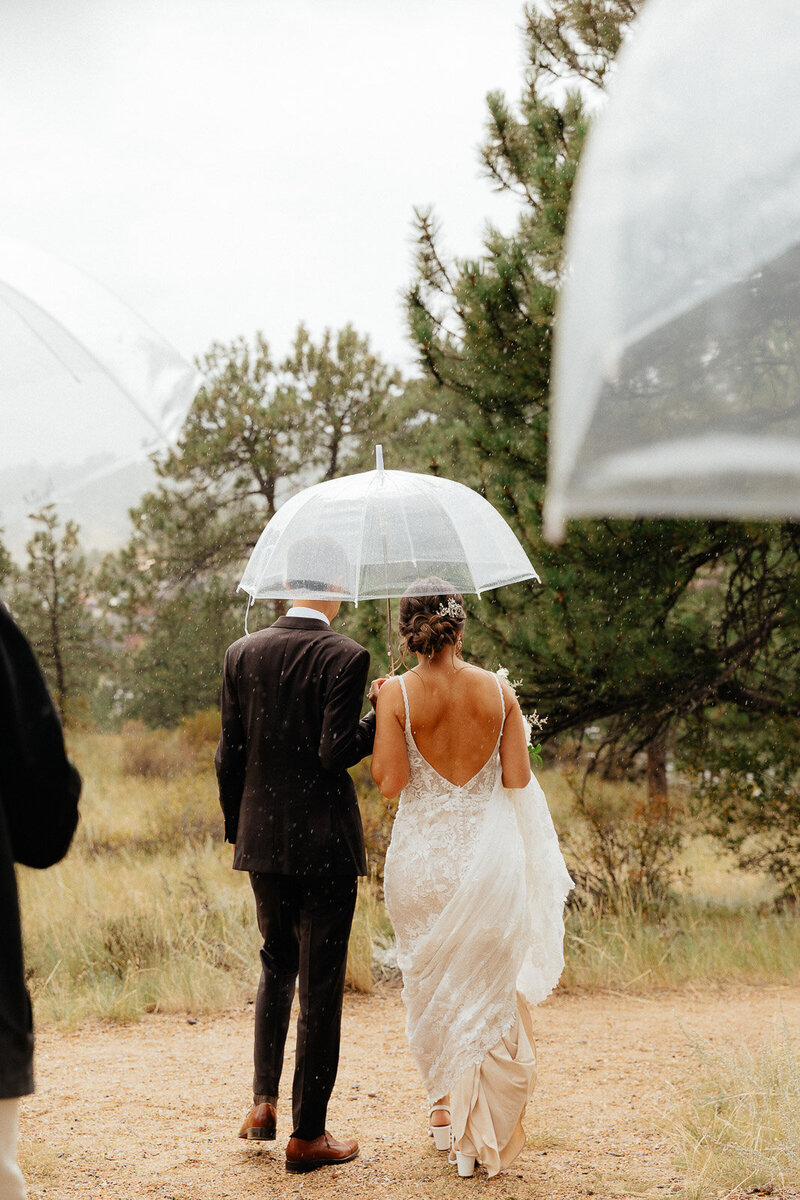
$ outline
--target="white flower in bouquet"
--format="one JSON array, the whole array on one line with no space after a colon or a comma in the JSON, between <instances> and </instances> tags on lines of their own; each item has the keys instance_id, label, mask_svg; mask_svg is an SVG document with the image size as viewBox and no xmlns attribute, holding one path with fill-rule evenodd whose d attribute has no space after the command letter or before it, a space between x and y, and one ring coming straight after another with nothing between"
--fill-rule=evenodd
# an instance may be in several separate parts
<instances>
[{"instance_id":1,"label":"white flower in bouquet","mask_svg":"<svg viewBox=\"0 0 800 1200\"><path fill-rule=\"evenodd\" d=\"M543 763L541 741L534 746L532 742L532 735L534 730L538 733L542 731L547 723L547 717L541 717L535 709L530 715L522 714L523 723L530 756L535 765L541 767ZM499 665L495 673L498 677L508 683L515 692L523 680L510 680L509 675L509 669Z\"/></svg>"}]
</instances>

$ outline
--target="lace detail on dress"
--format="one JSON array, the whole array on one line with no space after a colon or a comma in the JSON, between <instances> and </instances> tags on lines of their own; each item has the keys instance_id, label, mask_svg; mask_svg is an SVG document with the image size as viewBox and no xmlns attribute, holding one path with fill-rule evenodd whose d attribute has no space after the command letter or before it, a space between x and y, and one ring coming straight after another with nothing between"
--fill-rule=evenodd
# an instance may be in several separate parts
<instances>
[{"instance_id":1,"label":"lace detail on dress","mask_svg":"<svg viewBox=\"0 0 800 1200\"><path fill-rule=\"evenodd\" d=\"M403 973L409 1042L432 1100L446 1094L468 1067L478 1062L512 1028L517 1012L517 988L532 1004L541 1000L556 983L563 967L563 904L570 884L544 797L533 778L527 788L512 792L503 787L499 753L505 717L494 750L480 770L462 786L447 780L425 759L414 742L405 683L400 679L406 714L405 737L410 767L409 783L402 791L385 865L384 892L397 940L398 962Z\"/></svg>"},{"instance_id":2,"label":"lace detail on dress","mask_svg":"<svg viewBox=\"0 0 800 1200\"><path fill-rule=\"evenodd\" d=\"M391 860L396 857L414 866L414 900L403 902L404 919L397 934L398 960L401 966L405 944L416 939L430 929L447 900L455 893L464 869L474 856L478 836L500 769L499 750L505 718L505 705L499 682L498 686L502 707L502 724L494 749L483 767L463 785L456 785L442 776L421 754L413 737L405 682L401 676L399 680L403 696L406 716L405 737L410 767L410 778L400 797L387 860L390 892L393 886Z\"/></svg>"}]
</instances>

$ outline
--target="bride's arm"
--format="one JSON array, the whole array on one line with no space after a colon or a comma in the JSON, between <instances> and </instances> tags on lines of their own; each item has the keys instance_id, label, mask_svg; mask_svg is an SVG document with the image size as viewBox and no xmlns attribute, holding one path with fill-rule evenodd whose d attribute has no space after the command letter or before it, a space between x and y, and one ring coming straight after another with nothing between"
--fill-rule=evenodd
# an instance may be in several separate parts
<instances>
[{"instance_id":1,"label":"bride's arm","mask_svg":"<svg viewBox=\"0 0 800 1200\"><path fill-rule=\"evenodd\" d=\"M398 795L409 779L409 764L404 733L404 707L400 686L398 680L388 679L382 686L378 695L376 712L377 716L376 732L371 765L371 775L378 788L387 799Z\"/></svg>"},{"instance_id":2,"label":"bride's arm","mask_svg":"<svg viewBox=\"0 0 800 1200\"><path fill-rule=\"evenodd\" d=\"M501 740L500 753L503 785L508 788L524 788L529 782L531 777L530 760L526 732L519 704L513 689L503 681L501 682L506 708L506 719Z\"/></svg>"}]
</instances>

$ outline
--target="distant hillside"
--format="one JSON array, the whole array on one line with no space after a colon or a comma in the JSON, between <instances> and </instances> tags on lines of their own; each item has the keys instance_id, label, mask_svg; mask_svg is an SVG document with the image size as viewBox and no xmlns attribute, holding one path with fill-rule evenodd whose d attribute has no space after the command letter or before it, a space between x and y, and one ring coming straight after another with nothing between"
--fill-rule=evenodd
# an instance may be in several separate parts
<instances>
[{"instance_id":1,"label":"distant hillside","mask_svg":"<svg viewBox=\"0 0 800 1200\"><path fill-rule=\"evenodd\" d=\"M90 459L78 468L46 470L36 463L30 463L0 471L0 527L3 541L19 562L24 556L24 548L35 527L27 515L50 501L56 500L63 519L72 519L81 528L81 545L87 550L106 551L116 548L127 540L130 532L129 509L137 504L144 493L155 486L156 477L150 461L139 462L105 473L102 462Z\"/></svg>"},{"instance_id":2,"label":"distant hillside","mask_svg":"<svg viewBox=\"0 0 800 1200\"><path fill-rule=\"evenodd\" d=\"M76 467L45 469L35 462L0 470L0 538L19 563L24 559L25 546L35 527L28 514L51 502L57 503L62 520L72 519L79 526L81 546L85 551L103 553L117 548L126 542L130 534L129 510L137 505L145 493L154 489L159 481L149 460L111 469L106 459L93 458ZM276 502L278 507L298 491L318 481L316 471L306 468L287 480L281 480L276 489Z\"/></svg>"}]
</instances>

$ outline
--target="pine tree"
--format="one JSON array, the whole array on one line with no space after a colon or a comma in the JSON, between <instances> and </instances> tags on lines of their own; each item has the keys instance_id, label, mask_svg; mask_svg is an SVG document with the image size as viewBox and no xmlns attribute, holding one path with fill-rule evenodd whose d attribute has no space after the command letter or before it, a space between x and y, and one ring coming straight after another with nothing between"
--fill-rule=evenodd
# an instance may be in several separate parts
<instances>
[{"instance_id":1,"label":"pine tree","mask_svg":"<svg viewBox=\"0 0 800 1200\"><path fill-rule=\"evenodd\" d=\"M487 666L506 665L521 681L521 702L548 717L548 734L600 727L599 757L629 763L641 749L649 752L649 777L653 793L665 791L664 757L668 737L676 739L722 704L749 713L767 711L791 716L800 712L797 660L799 527L794 523L748 524L706 521L572 521L566 545L554 549L542 539L541 516L546 474L551 353L555 307L563 266L563 237L575 174L588 124L586 94L602 86L640 3L603 0L553 0L547 13L532 5L527 12L528 65L522 98L516 110L499 92L488 96L489 124L481 160L493 185L519 197L519 220L510 235L489 228L481 259L448 261L440 249L441 235L431 211L417 212L417 279L408 296L409 319L428 382L423 405L409 426L418 444L406 439L406 466L448 473L481 490L509 520L541 575L543 584L504 589L472 606L477 626L470 643Z\"/></svg>"},{"instance_id":2,"label":"pine tree","mask_svg":"<svg viewBox=\"0 0 800 1200\"><path fill-rule=\"evenodd\" d=\"M390 367L370 351L368 338L361 338L349 324L335 335L326 329L318 345L314 343L305 327L300 325L292 350L283 365L289 392L304 423L307 462L323 480L346 473L362 446L369 446L377 428L382 426L392 407L402 397L402 378L399 371Z\"/></svg>"},{"instance_id":3,"label":"pine tree","mask_svg":"<svg viewBox=\"0 0 800 1200\"><path fill-rule=\"evenodd\" d=\"M0 587L4 586L7 579L11 576L13 569L13 561L11 555L2 539L3 530L0 530Z\"/></svg>"},{"instance_id":4,"label":"pine tree","mask_svg":"<svg viewBox=\"0 0 800 1200\"><path fill-rule=\"evenodd\" d=\"M133 533L126 547L105 562L102 585L127 648L125 678L126 712L156 724L170 724L198 708L216 704L223 649L243 631L244 603L235 586L258 536L279 505L293 491L348 468L361 441L369 441L401 391L401 377L370 351L369 342L348 326L335 333L327 330L316 343L301 324L289 355L277 364L261 333L251 343L241 337L226 345L214 344L199 363L206 379L193 405L176 448L157 465L161 483L132 513ZM248 618L251 631L273 619L283 606L278 602L259 606Z\"/></svg>"},{"instance_id":5,"label":"pine tree","mask_svg":"<svg viewBox=\"0 0 800 1200\"><path fill-rule=\"evenodd\" d=\"M38 527L26 545L27 563L23 569L13 572L9 602L11 609L36 652L63 719L72 719L87 705L97 683L105 654L106 631L94 593L94 579L80 550L78 527L70 520L62 527L54 505L49 505L31 516Z\"/></svg>"}]
</instances>

